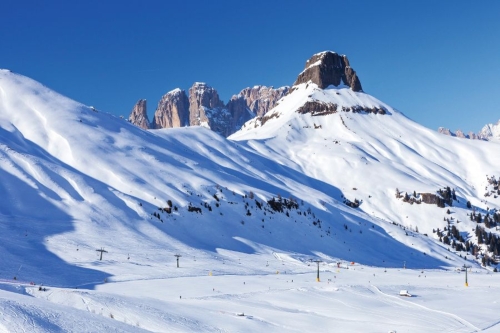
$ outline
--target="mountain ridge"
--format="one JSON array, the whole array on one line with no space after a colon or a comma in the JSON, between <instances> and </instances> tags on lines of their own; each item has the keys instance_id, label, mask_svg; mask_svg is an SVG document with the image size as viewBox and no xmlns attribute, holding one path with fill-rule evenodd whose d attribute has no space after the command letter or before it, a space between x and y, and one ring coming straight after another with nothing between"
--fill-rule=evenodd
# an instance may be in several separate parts
<instances>
[{"instance_id":1,"label":"mountain ridge","mask_svg":"<svg viewBox=\"0 0 500 333\"><path fill-rule=\"evenodd\" d=\"M499 158L495 152L498 147L494 142L471 142L449 138L415 123L393 108L366 93L341 85L322 89L312 82L298 84L270 113L266 121L255 119L227 139L201 126L145 131L121 119L71 100L30 79L17 74L0 72L0 152L1 186L6 199L0 203L1 218L4 226L1 251L7 253L5 270L14 273L21 263L25 268L24 278L41 278L55 284L84 283L109 276L124 280L128 274L123 266L110 262L96 270L94 254L102 246L124 257L133 249L140 248L144 253L132 252L142 260L153 260L155 264L133 273L142 278L161 275L162 252L182 252L215 263L233 253L265 255L274 251L292 253L299 258L318 254L373 266L400 267L402 260L408 260L408 267L434 268L460 266L465 263L493 265L493 252L470 229L484 229L491 237L499 235L490 222L471 220L469 216L497 216L499 201L493 192ZM26 259L20 247L25 247L51 262L56 271L70 269L72 273L63 278L37 265L38 257ZM458 198L443 208L420 199L428 193L440 198L448 185ZM331 112L298 112L309 100L337 106ZM458 229L465 240L451 237L451 225ZM82 249L77 253L67 252L68 247ZM246 267L248 272L262 270L257 267ZM450 252L451 240L455 243L455 253ZM467 251L465 241L473 245ZM456 251L456 243L465 248ZM214 98L213 107L220 105Z\"/></svg>"},{"instance_id":2,"label":"mountain ridge","mask_svg":"<svg viewBox=\"0 0 500 333\"><path fill-rule=\"evenodd\" d=\"M150 122L142 99L138 101L132 110L128 118L129 122L144 129L152 129L171 128L189 126L205 126L226 137L238 130L244 122L258 115L262 115L275 106L278 100L288 92L288 86L277 88L262 86L247 87L231 97L227 104L220 100L216 89L203 82L195 82L187 93L183 90L177 88L164 94L159 102L152 121Z\"/></svg>"},{"instance_id":3,"label":"mountain ridge","mask_svg":"<svg viewBox=\"0 0 500 333\"><path fill-rule=\"evenodd\" d=\"M478 133L470 132L466 134L460 130L454 132L450 131L450 129L442 127L438 127L438 132L445 135L457 137L466 139L481 140L498 140L500 137L500 120L495 123L486 124Z\"/></svg>"}]
</instances>

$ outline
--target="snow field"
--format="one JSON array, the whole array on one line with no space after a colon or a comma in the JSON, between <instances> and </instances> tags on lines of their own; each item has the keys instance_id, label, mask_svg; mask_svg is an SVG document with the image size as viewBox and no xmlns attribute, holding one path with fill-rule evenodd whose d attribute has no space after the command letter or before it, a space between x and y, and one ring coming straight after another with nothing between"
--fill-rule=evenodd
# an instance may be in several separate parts
<instances>
[{"instance_id":1,"label":"snow field","mask_svg":"<svg viewBox=\"0 0 500 333\"><path fill-rule=\"evenodd\" d=\"M436 239L433 229L446 227L448 217L466 239L476 241L473 230L478 225L466 216L471 212L464 204L469 200L482 215L499 208L500 199L484 196L487 175L497 175L500 159L496 142L471 141L444 136L420 126L387 105L364 93L355 93L346 88L319 90L313 84L303 85L280 101L264 125L255 119L228 140L204 128L143 131L118 118L67 99L32 80L7 71L0 71L0 277L0 332L103 332L270 331L274 332L323 330L335 332L397 331L418 332L465 332L498 330L497 279L491 268L482 269L469 253L457 253ZM434 205L411 205L395 198L396 187L403 192L432 193L446 186L452 186L459 198L449 212ZM294 111L311 99L347 106L384 107L389 114L340 112L322 116L300 115ZM266 203L272 198L295 199L299 208L275 212ZM321 265L321 282L315 282L315 267L307 260L320 258L329 265ZM472 265L468 289L464 287L464 274L454 270L465 264ZM344 199L361 201L356 210L343 203ZM408 289L414 298L397 297L400 289ZM172 213L163 212L169 199L173 202ZM175 254L181 254L179 269L175 268ZM201 209L201 213L188 212L189 205ZM97 249L107 250L100 262ZM43 284L48 290L39 292L38 285ZM35 287L18 281L37 283ZM265 207L258 209L256 199Z\"/></svg>"},{"instance_id":2,"label":"snow field","mask_svg":"<svg viewBox=\"0 0 500 333\"><path fill-rule=\"evenodd\" d=\"M303 273L292 273L283 271L260 275L223 275L187 276L148 280L139 280L105 283L92 290L50 288L44 292L34 287L26 287L26 292L34 297L50 313L53 308L66 307L66 311L83 312L89 314L93 323L112 320L131 326L157 332L214 331L229 331L252 332L258 330L300 332L315 327L320 327L329 332L341 331L358 332L386 332L392 330L407 332L470 332L482 330L494 332L497 324L499 306L494 291L499 289L498 280L491 274L474 270L468 273L469 288L464 286L464 272L433 270L387 269L356 265L343 262L340 269L334 264L320 264L320 282L316 282L316 265L302 264ZM409 289L412 298L398 296L400 289ZM47 319L47 314L37 314L33 311L32 315L40 317L40 323ZM284 266L280 260L276 259L269 265L275 267ZM41 325L39 332L50 332ZM86 330L73 328L76 333ZM11 321L11 327L15 327L15 321ZM58 323L64 326L70 323Z\"/></svg>"}]
</instances>

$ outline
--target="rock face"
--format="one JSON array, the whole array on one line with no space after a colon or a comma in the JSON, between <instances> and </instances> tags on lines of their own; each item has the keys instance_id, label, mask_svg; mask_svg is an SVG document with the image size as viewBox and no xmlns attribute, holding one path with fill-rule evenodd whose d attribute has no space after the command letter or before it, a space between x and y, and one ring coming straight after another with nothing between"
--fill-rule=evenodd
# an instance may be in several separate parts
<instances>
[{"instance_id":1,"label":"rock face","mask_svg":"<svg viewBox=\"0 0 500 333\"><path fill-rule=\"evenodd\" d=\"M286 95L290 88L286 86L275 89L273 87L259 86L255 86L252 88L246 88L242 90L239 94L244 98L249 109L257 116L262 116L274 107L280 99Z\"/></svg>"},{"instance_id":2,"label":"rock face","mask_svg":"<svg viewBox=\"0 0 500 333\"><path fill-rule=\"evenodd\" d=\"M469 131L469 135L468 133L470 139L478 139L478 138L477 134L471 131L470 133Z\"/></svg>"},{"instance_id":3,"label":"rock face","mask_svg":"<svg viewBox=\"0 0 500 333\"><path fill-rule=\"evenodd\" d=\"M338 106L337 104L327 102L315 101L307 101L306 103L297 109L298 114L299 113L304 114L308 113L314 116L325 115L337 112Z\"/></svg>"},{"instance_id":4,"label":"rock face","mask_svg":"<svg viewBox=\"0 0 500 333\"><path fill-rule=\"evenodd\" d=\"M361 83L354 70L350 67L348 59L345 55L339 55L335 52L327 51L313 55L306 63L305 68L299 75L293 86L303 83L311 82L317 84L319 88L323 89L331 85L338 86L342 84L349 86L354 91L362 91Z\"/></svg>"},{"instance_id":5,"label":"rock face","mask_svg":"<svg viewBox=\"0 0 500 333\"><path fill-rule=\"evenodd\" d=\"M217 90L201 82L196 82L189 90L188 96L185 91L177 88L165 94L158 103L152 124L147 119L145 100L140 100L134 108L129 118L132 123L145 129L151 128L156 129L190 126L205 126L226 137L239 130L244 123L258 115L263 115L276 105L277 101L288 93L289 87L283 87L275 89L273 87L259 86L244 89L237 95L233 95L230 101L226 105L220 100Z\"/></svg>"},{"instance_id":6,"label":"rock face","mask_svg":"<svg viewBox=\"0 0 500 333\"><path fill-rule=\"evenodd\" d=\"M455 132L455 136L461 138L468 138L468 136L460 130L458 130Z\"/></svg>"},{"instance_id":7,"label":"rock face","mask_svg":"<svg viewBox=\"0 0 500 333\"><path fill-rule=\"evenodd\" d=\"M453 135L449 129L443 127L439 127L438 130L439 133L450 136L454 136Z\"/></svg>"},{"instance_id":8,"label":"rock face","mask_svg":"<svg viewBox=\"0 0 500 333\"><path fill-rule=\"evenodd\" d=\"M256 117L265 119L264 115L278 104L279 100L294 89L287 86L276 89L272 87L262 86L256 86L243 89L239 94L233 96L226 105L220 99L218 93L215 89L202 82L195 82L187 93L180 89L175 89L164 95L158 104L152 124L148 122L144 100L143 108L140 100L130 116L130 121L140 127L157 129L187 126L205 126L224 136L228 136L239 130L245 122ZM316 54L306 62L305 69L299 75L294 85L310 81L317 84L322 90L330 85L338 86L342 84L349 86L353 91L363 91L356 73L350 66L347 56L328 51ZM329 105L311 102L302 108L300 112L322 115L339 111L351 112L364 111L384 114L384 109L367 109L357 105L349 108L339 107L335 104Z\"/></svg>"},{"instance_id":9,"label":"rock face","mask_svg":"<svg viewBox=\"0 0 500 333\"><path fill-rule=\"evenodd\" d=\"M207 117L207 113L212 115L225 106L220 100L217 91L213 88L201 82L196 82L189 90L189 125L194 126L198 126L200 125L209 127L209 118Z\"/></svg>"},{"instance_id":10,"label":"rock face","mask_svg":"<svg viewBox=\"0 0 500 333\"><path fill-rule=\"evenodd\" d=\"M228 103L227 108L231 116L231 121L230 125L229 132L228 136L236 131L241 128L242 125L249 120L255 117L255 113L251 111L248 107L248 100L244 96L240 94L241 95L234 95Z\"/></svg>"},{"instance_id":11,"label":"rock face","mask_svg":"<svg viewBox=\"0 0 500 333\"><path fill-rule=\"evenodd\" d=\"M147 104L145 99L140 99L135 105L133 108L128 120L133 124L144 129L148 129L151 128L151 125L148 118L147 113Z\"/></svg>"},{"instance_id":12,"label":"rock face","mask_svg":"<svg viewBox=\"0 0 500 333\"><path fill-rule=\"evenodd\" d=\"M163 96L158 104L158 106L154 116L153 127L154 129L166 128L181 127L189 125L189 100L184 90L178 89L174 89Z\"/></svg>"}]
</instances>

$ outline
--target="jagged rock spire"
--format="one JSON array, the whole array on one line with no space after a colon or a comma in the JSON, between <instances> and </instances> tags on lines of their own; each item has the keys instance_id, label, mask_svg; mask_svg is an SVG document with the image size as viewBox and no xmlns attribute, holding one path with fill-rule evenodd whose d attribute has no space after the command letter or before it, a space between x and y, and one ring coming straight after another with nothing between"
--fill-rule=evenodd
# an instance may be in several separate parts
<instances>
[{"instance_id":1,"label":"jagged rock spire","mask_svg":"<svg viewBox=\"0 0 500 333\"><path fill-rule=\"evenodd\" d=\"M135 125L144 129L149 129L151 126L147 114L147 104L145 99L140 99L134 106L132 111L129 117L129 122L130 122Z\"/></svg>"}]
</instances>

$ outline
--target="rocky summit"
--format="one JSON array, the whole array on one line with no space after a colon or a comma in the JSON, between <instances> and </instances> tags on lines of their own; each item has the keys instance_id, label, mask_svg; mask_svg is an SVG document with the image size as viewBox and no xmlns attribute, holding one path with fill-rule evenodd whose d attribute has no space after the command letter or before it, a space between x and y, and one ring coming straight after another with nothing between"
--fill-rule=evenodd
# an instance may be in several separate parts
<instances>
[{"instance_id":1,"label":"rocky summit","mask_svg":"<svg viewBox=\"0 0 500 333\"><path fill-rule=\"evenodd\" d=\"M237 95L233 95L226 105L220 98L216 89L202 82L195 82L189 90L188 94L183 90L177 88L163 95L155 112L152 124L150 124L147 117L145 100L141 100L137 103L129 117L131 123L144 129L155 129L191 126L204 126L209 128L223 136L228 136L239 130L245 122L257 116L263 115L273 108L277 103L289 90L289 86L277 88L262 86L249 87L242 90Z\"/></svg>"},{"instance_id":2,"label":"rocky summit","mask_svg":"<svg viewBox=\"0 0 500 333\"><path fill-rule=\"evenodd\" d=\"M189 102L185 92L180 89L174 89L163 96L158 104L158 106L154 116L153 128L157 129L179 127L185 126L189 124Z\"/></svg>"},{"instance_id":3,"label":"rocky summit","mask_svg":"<svg viewBox=\"0 0 500 333\"><path fill-rule=\"evenodd\" d=\"M134 106L131 113L129 117L129 121L139 127L144 129L148 129L151 127L150 124L147 114L147 104L145 99L140 99Z\"/></svg>"},{"instance_id":4,"label":"rocky summit","mask_svg":"<svg viewBox=\"0 0 500 333\"><path fill-rule=\"evenodd\" d=\"M196 82L189 90L189 124L192 126L197 126L207 124L208 126L209 120L206 113L212 113L211 110L216 112L220 109L224 107L224 103L219 98L217 91L213 88L202 82Z\"/></svg>"},{"instance_id":5,"label":"rocky summit","mask_svg":"<svg viewBox=\"0 0 500 333\"><path fill-rule=\"evenodd\" d=\"M323 89L331 85L336 86L343 84L350 87L354 91L362 91L362 87L359 79L354 70L350 66L347 56L338 54L330 51L326 51L313 55L306 63L305 68L299 75L293 86L303 83L311 82L316 84L319 88Z\"/></svg>"},{"instance_id":6,"label":"rocky summit","mask_svg":"<svg viewBox=\"0 0 500 333\"><path fill-rule=\"evenodd\" d=\"M204 126L226 137L238 131L244 123L256 117L265 121L265 117L268 112L277 106L279 100L288 95L302 83L313 83L320 89L324 89L330 86L347 86L354 92L362 92L362 87L356 72L352 69L346 56L329 51L314 54L306 63L305 69L299 74L291 90L288 86L277 88L259 85L243 89L226 104L221 100L216 89L202 82L195 82L186 94L185 90L175 89L163 96L158 105L151 128L155 129L190 126ZM323 115L339 111L354 112L363 111L384 114L386 109L370 105L362 105L355 101L348 105L341 105L337 102L328 104L314 99L306 102L298 112L316 115ZM129 118L130 122L142 128L147 128L147 116L143 109L141 114L135 109Z\"/></svg>"}]
</instances>

